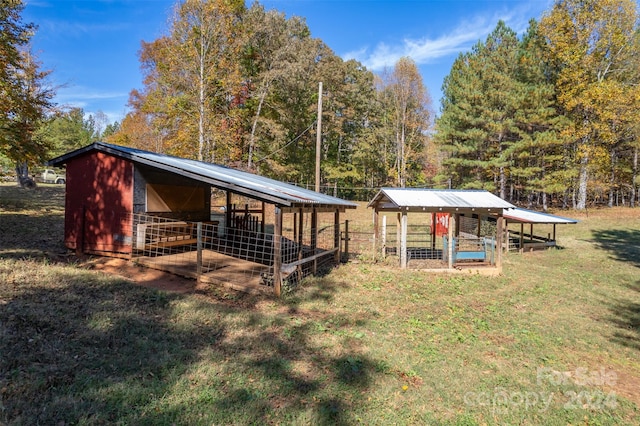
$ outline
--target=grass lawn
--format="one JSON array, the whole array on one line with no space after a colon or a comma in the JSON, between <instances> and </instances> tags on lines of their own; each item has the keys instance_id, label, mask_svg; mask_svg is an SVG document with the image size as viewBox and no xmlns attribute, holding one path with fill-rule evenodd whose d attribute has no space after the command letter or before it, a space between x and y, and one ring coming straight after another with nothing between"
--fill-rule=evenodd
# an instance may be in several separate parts
<instances>
[{"instance_id":1,"label":"grass lawn","mask_svg":"<svg viewBox=\"0 0 640 426\"><path fill-rule=\"evenodd\" d=\"M442 275L400 270L392 263L352 262L305 282L301 289L281 299L237 293L212 287L186 293L167 292L143 287L127 280L88 269L83 259L75 259L62 247L63 187L45 184L32 191L0 184L0 424L17 425L119 424L154 425L269 424L635 424L640 416L640 209L618 209L560 213L581 220L578 225L557 228L561 249L506 256L502 276Z\"/></svg>"}]
</instances>

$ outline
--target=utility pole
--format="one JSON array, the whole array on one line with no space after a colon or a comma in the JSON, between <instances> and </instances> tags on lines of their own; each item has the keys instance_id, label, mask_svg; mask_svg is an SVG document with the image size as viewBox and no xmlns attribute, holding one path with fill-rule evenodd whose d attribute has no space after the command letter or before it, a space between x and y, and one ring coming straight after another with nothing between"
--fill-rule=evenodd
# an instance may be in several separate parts
<instances>
[{"instance_id":1,"label":"utility pole","mask_svg":"<svg viewBox=\"0 0 640 426\"><path fill-rule=\"evenodd\" d=\"M318 104L317 127L316 150L315 175L315 191L320 193L320 172L321 150L321 143L322 121L322 89L323 83L319 81Z\"/></svg>"}]
</instances>

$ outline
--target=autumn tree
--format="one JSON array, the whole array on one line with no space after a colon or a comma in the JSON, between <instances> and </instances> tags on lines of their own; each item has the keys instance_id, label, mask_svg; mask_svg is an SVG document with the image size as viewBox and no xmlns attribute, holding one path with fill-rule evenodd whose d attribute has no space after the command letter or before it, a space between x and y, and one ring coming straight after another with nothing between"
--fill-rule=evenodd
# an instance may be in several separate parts
<instances>
[{"instance_id":1,"label":"autumn tree","mask_svg":"<svg viewBox=\"0 0 640 426\"><path fill-rule=\"evenodd\" d=\"M400 187L419 182L424 163L423 155L427 142L427 135L431 122L430 106L431 102L429 95L416 64L411 58L403 57L395 65L392 71L386 71L381 81L380 93L383 106L386 135L392 142L393 154L389 157L393 162L392 167L395 184Z\"/></svg>"},{"instance_id":2,"label":"autumn tree","mask_svg":"<svg viewBox=\"0 0 640 426\"><path fill-rule=\"evenodd\" d=\"M277 119L279 115L272 106L276 106L276 91L279 86L284 85L288 76L296 71L304 57L300 53L309 46L310 31L301 18L295 17L287 19L283 13L273 10L267 11L258 3L254 3L248 10L244 18L245 40L243 48L242 61L246 78L247 98L245 104L250 129L247 138L247 166L250 170L255 168L255 156L258 139L272 139L284 133ZM265 104L269 98L268 106Z\"/></svg>"},{"instance_id":3,"label":"autumn tree","mask_svg":"<svg viewBox=\"0 0 640 426\"><path fill-rule=\"evenodd\" d=\"M40 121L52 105L53 91L47 84L47 77L51 71L42 70L40 61L30 52L28 43L35 29L34 24L26 24L21 21L22 2L17 0L8 0L0 3L0 28L2 36L0 40L0 154L5 156L16 164L16 171L20 182L28 182L28 164L41 161L47 153L47 146L41 141L33 137Z\"/></svg>"},{"instance_id":4,"label":"autumn tree","mask_svg":"<svg viewBox=\"0 0 640 426\"><path fill-rule=\"evenodd\" d=\"M558 99L571 123L570 134L574 141L574 148L578 172L575 208L586 209L589 177L615 156L618 142L624 138L624 133L634 119L629 114L637 115L637 107L632 98L637 97L637 69L633 69L635 62L632 57L638 55L636 39L638 28L637 4L631 0L558 0L550 11L541 20L541 30L547 39L552 65L558 69L556 84Z\"/></svg>"},{"instance_id":5,"label":"autumn tree","mask_svg":"<svg viewBox=\"0 0 640 426\"><path fill-rule=\"evenodd\" d=\"M188 0L176 4L172 18L169 34L152 42L143 42L140 56L143 66L145 90L135 94L139 99L140 111L150 115L154 127L159 128L158 133L166 134L165 143L169 152L184 156L194 156L200 160L214 161L239 154L232 152L234 148L232 141L237 138L237 120L234 113L242 93L237 52L239 47L236 42L240 16L244 9L244 2L237 0L232 1L218 0Z\"/></svg>"}]
</instances>

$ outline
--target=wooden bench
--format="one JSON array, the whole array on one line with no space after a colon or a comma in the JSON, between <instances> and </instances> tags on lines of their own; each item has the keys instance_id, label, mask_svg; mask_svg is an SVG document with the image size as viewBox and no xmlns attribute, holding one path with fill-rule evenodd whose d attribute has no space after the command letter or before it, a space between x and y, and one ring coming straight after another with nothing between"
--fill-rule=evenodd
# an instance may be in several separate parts
<instances>
[{"instance_id":1,"label":"wooden bench","mask_svg":"<svg viewBox=\"0 0 640 426\"><path fill-rule=\"evenodd\" d=\"M196 244L197 238L194 231L196 227L194 223L179 221L173 222L165 222L138 224L136 229L137 233L136 240L136 248L142 250L147 250L157 248L164 248L187 245Z\"/></svg>"}]
</instances>

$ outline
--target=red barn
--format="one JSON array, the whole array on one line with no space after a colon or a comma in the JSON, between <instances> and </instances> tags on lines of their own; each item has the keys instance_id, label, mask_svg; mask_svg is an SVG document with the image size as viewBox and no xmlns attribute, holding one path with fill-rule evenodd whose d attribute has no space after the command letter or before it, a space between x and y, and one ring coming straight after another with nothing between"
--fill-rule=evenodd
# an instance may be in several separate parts
<instances>
[{"instance_id":1,"label":"red barn","mask_svg":"<svg viewBox=\"0 0 640 426\"><path fill-rule=\"evenodd\" d=\"M270 267L269 271L277 277L282 262L287 263L286 256L279 253L281 246L296 247L295 262L289 261L289 270L308 255L315 260L319 255L317 213L332 213L335 217L335 245L326 252L334 255L339 249L339 212L358 206L353 203L264 177L218 165L160 154L132 148L98 142L49 161L50 166L66 166L65 246L76 251L105 255L130 257L151 246L165 250L174 246L195 244L195 223L216 225L211 229L219 246L213 247L214 237L206 239L210 249L234 255L238 253L238 244L242 244L243 253L247 251L247 241L254 242L257 237L243 235L243 241L239 243L238 230L265 233L265 204L275 205L272 234L261 236L263 247L253 249L252 261L259 261ZM226 208L219 221L212 221L211 200L213 190L226 193ZM182 226L188 235L163 237L150 241L150 229ZM292 239L281 243L283 214L291 214L294 222ZM261 209L236 208L232 201L232 196L261 203ZM309 238L303 237L303 216L311 215L311 234ZM162 219L168 221L165 225L139 221L142 216ZM221 249L217 227L219 223L227 228L219 232L227 238L225 249ZM278 250L276 255L260 254L268 249ZM271 263L266 264L270 255Z\"/></svg>"}]
</instances>

